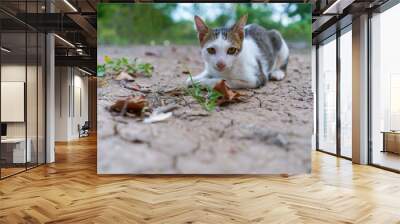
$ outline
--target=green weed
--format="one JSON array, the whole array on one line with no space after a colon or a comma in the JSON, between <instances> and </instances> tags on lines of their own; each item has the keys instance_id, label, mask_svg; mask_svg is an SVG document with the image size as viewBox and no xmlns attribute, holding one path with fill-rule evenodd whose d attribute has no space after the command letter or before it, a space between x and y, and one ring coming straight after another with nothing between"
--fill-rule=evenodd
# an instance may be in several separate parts
<instances>
[{"instance_id":1,"label":"green weed","mask_svg":"<svg viewBox=\"0 0 400 224\"><path fill-rule=\"evenodd\" d=\"M202 107L204 109L209 112L214 111L217 105L217 104L218 99L222 96L222 94L215 90L209 87L206 87L202 86L198 83L194 82L191 74L189 72L189 76L191 81L191 86L187 88L187 91L188 95L192 96Z\"/></svg>"}]
</instances>

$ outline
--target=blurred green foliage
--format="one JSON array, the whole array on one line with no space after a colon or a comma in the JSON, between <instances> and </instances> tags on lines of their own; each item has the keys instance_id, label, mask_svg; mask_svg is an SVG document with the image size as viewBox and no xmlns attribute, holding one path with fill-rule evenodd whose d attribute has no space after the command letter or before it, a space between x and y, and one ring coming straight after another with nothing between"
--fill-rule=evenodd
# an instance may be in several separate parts
<instances>
[{"instance_id":1,"label":"blurred green foliage","mask_svg":"<svg viewBox=\"0 0 400 224\"><path fill-rule=\"evenodd\" d=\"M105 56L104 60L105 64L98 64L97 67L97 75L98 77L102 77L107 74L116 75L120 74L121 72L125 72L132 76L135 76L139 74L142 74L147 77L151 77L153 72L154 68L151 64L147 63L138 63L136 58L133 60L128 60L130 59L124 57L120 58L112 59L108 56Z\"/></svg>"},{"instance_id":2,"label":"blurred green foliage","mask_svg":"<svg viewBox=\"0 0 400 224\"><path fill-rule=\"evenodd\" d=\"M233 24L241 15L248 14L248 23L256 23L268 29L276 29L280 31L285 38L290 41L303 41L311 44L311 4L300 4L288 3L276 5L272 4L249 3L239 4L186 4L184 7L177 3L164 3L152 4L99 4L98 9L98 40L100 44L115 44L119 45L134 44L163 44L167 43L182 44L196 44L198 43L193 21L193 16L198 15L206 20L206 23L211 27L219 27L228 24ZM191 15L185 17L177 15L181 13L185 13Z\"/></svg>"}]
</instances>

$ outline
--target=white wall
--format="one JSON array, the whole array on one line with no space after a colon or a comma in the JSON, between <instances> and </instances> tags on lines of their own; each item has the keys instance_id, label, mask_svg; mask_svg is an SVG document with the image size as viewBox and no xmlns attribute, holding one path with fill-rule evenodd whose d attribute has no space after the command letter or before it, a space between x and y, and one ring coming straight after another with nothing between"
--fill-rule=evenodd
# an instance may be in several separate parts
<instances>
[{"instance_id":1,"label":"white wall","mask_svg":"<svg viewBox=\"0 0 400 224\"><path fill-rule=\"evenodd\" d=\"M56 67L56 76L55 107L55 125L56 129L55 136L55 141L70 141L79 138L78 125L83 125L88 119L88 78L81 72L78 69L69 67Z\"/></svg>"},{"instance_id":2,"label":"white wall","mask_svg":"<svg viewBox=\"0 0 400 224\"><path fill-rule=\"evenodd\" d=\"M69 102L68 104L69 98L68 94L69 92L69 83L70 78L68 74L69 69L66 67L56 67L55 70L55 128L55 141L67 141L69 137L68 132Z\"/></svg>"}]
</instances>

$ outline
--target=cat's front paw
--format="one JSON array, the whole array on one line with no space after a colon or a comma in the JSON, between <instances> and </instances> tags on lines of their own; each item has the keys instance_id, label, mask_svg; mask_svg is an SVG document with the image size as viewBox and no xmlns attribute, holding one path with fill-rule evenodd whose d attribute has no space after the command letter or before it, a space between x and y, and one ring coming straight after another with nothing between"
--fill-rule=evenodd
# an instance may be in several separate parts
<instances>
[{"instance_id":1,"label":"cat's front paw","mask_svg":"<svg viewBox=\"0 0 400 224\"><path fill-rule=\"evenodd\" d=\"M270 80L277 81L283 80L285 76L285 72L284 72L281 70L276 70L272 72L271 72L270 76Z\"/></svg>"},{"instance_id":2,"label":"cat's front paw","mask_svg":"<svg viewBox=\"0 0 400 224\"><path fill-rule=\"evenodd\" d=\"M190 87L194 85L192 84L199 84L201 85L203 80L205 79L200 78L197 76L195 77L189 77L185 80L187 81L185 82L187 87Z\"/></svg>"}]
</instances>

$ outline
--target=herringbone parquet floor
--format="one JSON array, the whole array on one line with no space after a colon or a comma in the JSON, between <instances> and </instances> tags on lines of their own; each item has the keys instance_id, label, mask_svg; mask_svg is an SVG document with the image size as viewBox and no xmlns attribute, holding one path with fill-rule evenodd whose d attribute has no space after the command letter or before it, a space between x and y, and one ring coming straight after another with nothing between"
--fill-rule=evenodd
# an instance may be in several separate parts
<instances>
[{"instance_id":1,"label":"herringbone parquet floor","mask_svg":"<svg viewBox=\"0 0 400 224\"><path fill-rule=\"evenodd\" d=\"M7 179L0 181L0 223L158 223L176 224L181 223L211 223L215 224L226 223L369 223L373 224L400 223L400 175L375 168L366 166L353 165L348 161L313 151L313 174L287 177L281 176L107 176L97 176L96 171L96 142L94 136L80 141L57 145L57 163L40 167Z\"/></svg>"}]
</instances>

